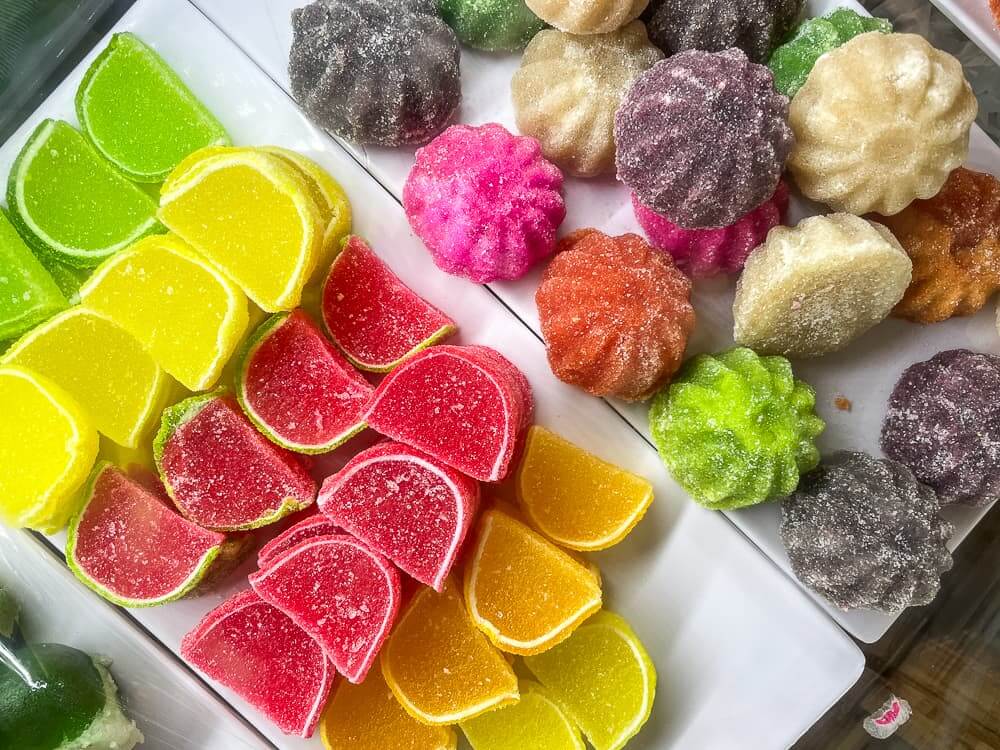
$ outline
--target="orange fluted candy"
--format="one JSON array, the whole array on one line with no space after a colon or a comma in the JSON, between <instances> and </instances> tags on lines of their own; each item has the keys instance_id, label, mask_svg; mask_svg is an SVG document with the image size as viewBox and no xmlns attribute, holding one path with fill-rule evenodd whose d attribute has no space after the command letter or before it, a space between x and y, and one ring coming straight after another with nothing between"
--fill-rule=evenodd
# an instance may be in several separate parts
<instances>
[{"instance_id":1,"label":"orange fluted candy","mask_svg":"<svg viewBox=\"0 0 1000 750\"><path fill-rule=\"evenodd\" d=\"M563 239L535 295L551 368L558 378L597 396L612 396L633 401L645 400L668 382L679 366L696 319L690 301L691 281L676 268L669 256L634 234L611 237L595 229L581 229Z\"/></svg>"}]
</instances>

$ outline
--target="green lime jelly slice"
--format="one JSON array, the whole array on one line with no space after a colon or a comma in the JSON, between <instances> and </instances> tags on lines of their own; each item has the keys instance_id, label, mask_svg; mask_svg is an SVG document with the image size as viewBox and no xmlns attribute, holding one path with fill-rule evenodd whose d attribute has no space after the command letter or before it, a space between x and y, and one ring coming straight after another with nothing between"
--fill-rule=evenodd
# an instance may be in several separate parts
<instances>
[{"instance_id":1,"label":"green lime jelly slice","mask_svg":"<svg viewBox=\"0 0 1000 750\"><path fill-rule=\"evenodd\" d=\"M95 60L86 73L76 96L76 109L84 131L103 155L132 179L143 182L160 182L190 153L207 146L229 144L229 139L223 127L159 55L133 33L119 33L114 36L108 46Z\"/></svg>"},{"instance_id":2,"label":"green lime jelly slice","mask_svg":"<svg viewBox=\"0 0 1000 750\"><path fill-rule=\"evenodd\" d=\"M18 336L66 307L67 303L57 284L23 241L5 213L0 209L0 341Z\"/></svg>"},{"instance_id":3,"label":"green lime jelly slice","mask_svg":"<svg viewBox=\"0 0 1000 750\"><path fill-rule=\"evenodd\" d=\"M123 176L98 154L82 134L65 122L46 119L38 126L21 151L9 176L7 194L12 220L35 251L49 254L57 261L79 268L95 267L102 260L143 236L161 229L155 217L156 203L146 192Z\"/></svg>"}]
</instances>

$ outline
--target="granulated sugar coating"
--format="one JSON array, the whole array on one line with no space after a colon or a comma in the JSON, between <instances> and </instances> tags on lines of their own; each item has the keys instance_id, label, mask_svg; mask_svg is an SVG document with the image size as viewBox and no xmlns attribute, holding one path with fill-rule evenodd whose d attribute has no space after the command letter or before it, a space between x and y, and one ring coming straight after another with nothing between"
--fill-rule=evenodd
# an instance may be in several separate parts
<instances>
[{"instance_id":1,"label":"granulated sugar coating","mask_svg":"<svg viewBox=\"0 0 1000 750\"><path fill-rule=\"evenodd\" d=\"M358 454L339 472L325 481L318 498L319 508L325 516L387 558L416 580L440 591L462 547L478 507L479 488L476 482L428 455L397 442L384 441Z\"/></svg>"},{"instance_id":2,"label":"granulated sugar coating","mask_svg":"<svg viewBox=\"0 0 1000 750\"><path fill-rule=\"evenodd\" d=\"M580 176L593 176L614 170L614 116L626 92L636 76L663 58L663 54L649 42L642 22L634 21L616 32L594 35L575 35L553 30L542 31L532 40L512 81L512 98L519 131L538 139L546 156L571 173Z\"/></svg>"},{"instance_id":3,"label":"granulated sugar coating","mask_svg":"<svg viewBox=\"0 0 1000 750\"><path fill-rule=\"evenodd\" d=\"M764 63L794 24L804 4L804 0L652 0L643 17L649 28L650 38L668 55L692 49L714 52L734 47L742 49L754 62Z\"/></svg>"},{"instance_id":4,"label":"granulated sugar coating","mask_svg":"<svg viewBox=\"0 0 1000 750\"><path fill-rule=\"evenodd\" d=\"M556 231L567 213L562 195L563 176L559 169L543 157L539 143L533 138L514 136L498 123L479 126L455 125L416 153L416 162L404 185L403 202L411 227L428 248L435 263L444 271L480 283L519 278L555 249Z\"/></svg>"},{"instance_id":5,"label":"granulated sugar coating","mask_svg":"<svg viewBox=\"0 0 1000 750\"><path fill-rule=\"evenodd\" d=\"M800 488L782 503L781 537L795 574L802 583L841 609L872 609L893 613L932 601L940 587L940 576L952 567L952 557L945 544L955 529L939 515L939 505L933 491L918 482L909 469L899 463L856 452L839 452L802 480Z\"/></svg>"},{"instance_id":6,"label":"granulated sugar coating","mask_svg":"<svg viewBox=\"0 0 1000 750\"><path fill-rule=\"evenodd\" d=\"M958 503L975 506L985 506L1000 497L1000 381L1000 357L964 350L952 350L939 353L929 360L909 366L894 388L882 428L881 445L887 456L908 466L920 480L934 489L943 504Z\"/></svg>"},{"instance_id":7,"label":"granulated sugar coating","mask_svg":"<svg viewBox=\"0 0 1000 750\"><path fill-rule=\"evenodd\" d=\"M761 357L748 348L736 348L718 355L698 355L689 361L671 385L655 397L649 415L653 437L663 461L675 479L698 503L710 509L723 510L739 508L788 495L797 487L801 473L812 470L820 460L814 441L826 425L815 413L815 393L809 385L794 378L790 362L781 357Z\"/></svg>"},{"instance_id":8,"label":"granulated sugar coating","mask_svg":"<svg viewBox=\"0 0 1000 750\"><path fill-rule=\"evenodd\" d=\"M767 353L806 357L823 355L840 349L884 319L903 296L910 282L912 262L886 227L848 214L809 217L793 228L780 227L772 230L764 244L750 255L738 283L733 308L735 342Z\"/></svg>"},{"instance_id":9,"label":"granulated sugar coating","mask_svg":"<svg viewBox=\"0 0 1000 750\"><path fill-rule=\"evenodd\" d=\"M775 86L778 91L790 97L794 96L806 81L816 62L822 55L842 45L860 34L875 31L882 33L892 33L892 24L886 19L863 16L848 8L838 8L825 16L805 20L796 30L794 36L776 49L767 62L775 77Z\"/></svg>"},{"instance_id":10,"label":"granulated sugar coating","mask_svg":"<svg viewBox=\"0 0 1000 750\"><path fill-rule=\"evenodd\" d=\"M261 570L266 567L283 552L307 540L322 536L335 535L341 533L341 529L322 514L316 513L291 526L262 547L258 553L258 566Z\"/></svg>"},{"instance_id":11,"label":"granulated sugar coating","mask_svg":"<svg viewBox=\"0 0 1000 750\"><path fill-rule=\"evenodd\" d=\"M284 733L304 737L312 736L336 674L320 646L285 614L260 598L251 589L236 594L208 614L182 641L181 654L188 663L231 690L260 711Z\"/></svg>"},{"instance_id":12,"label":"granulated sugar coating","mask_svg":"<svg viewBox=\"0 0 1000 750\"><path fill-rule=\"evenodd\" d=\"M561 240L558 253L547 268L535 297L551 370L561 380L598 396L612 396L633 401L645 400L665 384L680 366L689 336L695 325L695 314L690 302L691 282L674 265L670 258L633 233L613 238L595 229L582 229Z\"/></svg>"},{"instance_id":13,"label":"granulated sugar coating","mask_svg":"<svg viewBox=\"0 0 1000 750\"><path fill-rule=\"evenodd\" d=\"M688 51L666 59L639 76L627 94L615 120L618 176L646 206L667 216L672 222L687 229L729 226L772 196L776 189L794 140L788 121L788 99L774 91L772 75L767 68L750 62L742 51L733 49L715 53Z\"/></svg>"},{"instance_id":14,"label":"granulated sugar coating","mask_svg":"<svg viewBox=\"0 0 1000 750\"><path fill-rule=\"evenodd\" d=\"M526 0L528 6L537 15L549 24L560 30L575 34L595 34L612 32L639 17L648 5L649 0Z\"/></svg>"},{"instance_id":15,"label":"granulated sugar coating","mask_svg":"<svg viewBox=\"0 0 1000 750\"><path fill-rule=\"evenodd\" d=\"M961 167L952 172L941 191L931 199L915 201L897 215L877 219L891 230L913 261L913 280L903 299L894 311L893 315L922 323L931 323L957 316L972 315L979 311L1000 287L1000 181L991 175L975 172Z\"/></svg>"},{"instance_id":16,"label":"granulated sugar coating","mask_svg":"<svg viewBox=\"0 0 1000 750\"><path fill-rule=\"evenodd\" d=\"M460 51L456 36L439 15L436 0L317 0L292 12L293 37L288 68L293 97L314 120L334 134L359 143L386 146L423 143L442 130L462 100L459 67Z\"/></svg>"},{"instance_id":17,"label":"granulated sugar coating","mask_svg":"<svg viewBox=\"0 0 1000 750\"><path fill-rule=\"evenodd\" d=\"M968 155L969 135L979 107L957 59L933 47L922 37L910 34L865 33L821 57L792 101L789 116L797 141L788 165L804 196L831 206L835 210L858 214L876 212L885 215L898 213L916 198L930 198L940 190L951 171L961 165Z\"/></svg>"},{"instance_id":18,"label":"granulated sugar coating","mask_svg":"<svg viewBox=\"0 0 1000 750\"><path fill-rule=\"evenodd\" d=\"M765 239L770 230L784 222L789 207L789 190L785 181L780 181L777 189L771 198L730 226L716 229L683 229L664 216L648 208L633 194L632 203L636 218L653 245L668 252L680 268L695 278L737 273L742 269L747 258Z\"/></svg>"},{"instance_id":19,"label":"granulated sugar coating","mask_svg":"<svg viewBox=\"0 0 1000 750\"><path fill-rule=\"evenodd\" d=\"M527 7L524 0L439 0L439 5L443 18L453 29L462 43L471 47L488 51L514 51L522 49L546 24Z\"/></svg>"}]
</instances>

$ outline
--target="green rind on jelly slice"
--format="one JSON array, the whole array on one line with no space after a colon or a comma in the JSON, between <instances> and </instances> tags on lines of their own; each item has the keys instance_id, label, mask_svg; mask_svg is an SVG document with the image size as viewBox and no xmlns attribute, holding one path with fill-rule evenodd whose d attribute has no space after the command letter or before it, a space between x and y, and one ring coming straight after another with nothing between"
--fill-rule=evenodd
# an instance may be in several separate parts
<instances>
[{"instance_id":1,"label":"green rind on jelly slice","mask_svg":"<svg viewBox=\"0 0 1000 750\"><path fill-rule=\"evenodd\" d=\"M220 122L189 89L171 67L150 47L132 33L124 32L115 35L87 70L76 94L76 111L84 131L100 153L130 178L139 182L157 183L165 179L183 158L204 147L230 144L230 139Z\"/></svg>"},{"instance_id":2,"label":"green rind on jelly slice","mask_svg":"<svg viewBox=\"0 0 1000 750\"><path fill-rule=\"evenodd\" d=\"M0 341L17 337L57 313L68 307L67 299L52 276L24 242L5 211L0 207Z\"/></svg>"},{"instance_id":3,"label":"green rind on jelly slice","mask_svg":"<svg viewBox=\"0 0 1000 750\"><path fill-rule=\"evenodd\" d=\"M15 160L8 179L7 199L12 221L29 246L36 252L49 255L52 259L76 268L92 268L111 255L142 237L163 230L156 218L156 201L141 188L128 180L110 164L101 157L85 137L65 122L47 119L36 128Z\"/></svg>"},{"instance_id":4,"label":"green rind on jelly slice","mask_svg":"<svg viewBox=\"0 0 1000 750\"><path fill-rule=\"evenodd\" d=\"M162 469L162 464L164 449L176 430L197 416L204 407L225 394L224 389L217 389L210 392L193 396L164 409L161 418L161 423L153 441L153 452L154 462L168 492L173 493Z\"/></svg>"}]
</instances>

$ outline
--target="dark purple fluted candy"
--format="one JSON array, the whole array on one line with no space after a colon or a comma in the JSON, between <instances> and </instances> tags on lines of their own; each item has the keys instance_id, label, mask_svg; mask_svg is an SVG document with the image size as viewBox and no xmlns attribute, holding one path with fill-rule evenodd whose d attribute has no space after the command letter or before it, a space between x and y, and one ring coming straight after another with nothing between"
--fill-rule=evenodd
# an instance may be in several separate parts
<instances>
[{"instance_id":1,"label":"dark purple fluted candy","mask_svg":"<svg viewBox=\"0 0 1000 750\"><path fill-rule=\"evenodd\" d=\"M781 537L797 579L841 609L871 609L894 613L907 607L929 603L939 590L941 574L952 567L952 557L945 544L954 528L939 515L940 507L933 490L918 482L911 471L902 464L856 452L839 452L803 478L797 490L782 502Z\"/></svg>"},{"instance_id":2,"label":"dark purple fluted candy","mask_svg":"<svg viewBox=\"0 0 1000 750\"><path fill-rule=\"evenodd\" d=\"M392 146L424 143L443 130L462 100L459 69L460 47L453 30L442 20L435 0L317 0L292 12L293 39L288 68L294 98L313 119L330 132L359 143Z\"/></svg>"},{"instance_id":3,"label":"dark purple fluted candy","mask_svg":"<svg viewBox=\"0 0 1000 750\"><path fill-rule=\"evenodd\" d=\"M734 49L713 53L690 51L662 60L636 79L615 117L617 175L648 207L666 216L674 223L688 229L728 226L763 203L774 194L795 139L788 124L788 99L774 90L772 73L767 67L750 62L742 51Z\"/></svg>"},{"instance_id":4,"label":"dark purple fluted candy","mask_svg":"<svg viewBox=\"0 0 1000 750\"><path fill-rule=\"evenodd\" d=\"M886 455L910 467L919 479L937 492L942 503L960 503L975 506L985 506L1000 497L1000 357L962 349L941 352L929 360L910 366L895 386L882 427L881 446Z\"/></svg>"}]
</instances>

